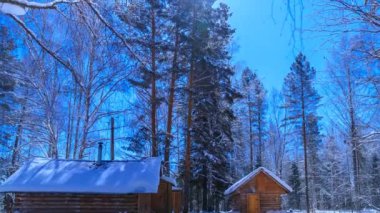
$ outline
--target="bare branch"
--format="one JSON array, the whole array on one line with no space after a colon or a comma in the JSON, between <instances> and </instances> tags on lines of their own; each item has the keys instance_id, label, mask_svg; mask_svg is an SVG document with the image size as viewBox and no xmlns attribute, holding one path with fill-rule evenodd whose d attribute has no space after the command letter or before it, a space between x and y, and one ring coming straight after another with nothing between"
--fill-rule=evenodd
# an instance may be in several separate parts
<instances>
[{"instance_id":1,"label":"bare branch","mask_svg":"<svg viewBox=\"0 0 380 213\"><path fill-rule=\"evenodd\" d=\"M345 10L350 11L358 16L365 22L369 24L372 24L373 26L380 27L380 17L377 15L376 10L378 9L375 9L375 12L371 10L372 11L368 11L364 10L364 8L358 5L352 4L354 3L349 3L344 0L334 0L334 2L336 2L342 6Z\"/></svg>"},{"instance_id":2,"label":"bare branch","mask_svg":"<svg viewBox=\"0 0 380 213\"><path fill-rule=\"evenodd\" d=\"M79 77L75 70L69 62L64 60L58 55L50 49L39 39L37 37L33 31L27 27L25 23L15 15L9 15L12 19L16 21L32 39L37 42L38 45L52 57L56 60L67 69L69 70L73 77L75 81L80 87L83 91L83 85L80 76Z\"/></svg>"},{"instance_id":3,"label":"bare branch","mask_svg":"<svg viewBox=\"0 0 380 213\"><path fill-rule=\"evenodd\" d=\"M139 63L141 63L143 67L149 70L148 67L147 63L145 62L136 54L135 53L129 45L129 44L123 35L122 35L109 24L106 20L101 14L97 8L95 8L94 3L90 0L86 0L84 1L88 4L91 9L103 24L114 34L120 39L127 49L130 54L132 58L136 59Z\"/></svg>"}]
</instances>

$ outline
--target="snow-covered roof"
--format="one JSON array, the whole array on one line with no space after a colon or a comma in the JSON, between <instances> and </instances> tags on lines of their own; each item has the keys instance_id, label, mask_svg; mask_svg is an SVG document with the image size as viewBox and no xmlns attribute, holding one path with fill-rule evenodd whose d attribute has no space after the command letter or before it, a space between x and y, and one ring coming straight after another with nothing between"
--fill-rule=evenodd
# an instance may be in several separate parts
<instances>
[{"instance_id":1,"label":"snow-covered roof","mask_svg":"<svg viewBox=\"0 0 380 213\"><path fill-rule=\"evenodd\" d=\"M234 192L242 186L244 185L255 177L261 172L262 172L269 176L283 188L289 192L292 192L292 188L277 176L274 173L263 167L259 167L259 168L253 171L235 183L224 192L224 195L228 195Z\"/></svg>"},{"instance_id":2,"label":"snow-covered roof","mask_svg":"<svg viewBox=\"0 0 380 213\"><path fill-rule=\"evenodd\" d=\"M103 161L100 165L96 165L94 161L62 160L57 160L37 158L26 163L5 181L0 187L0 192L40 192L73 193L119 194L140 193L157 193L160 180L161 159L157 157L136 161Z\"/></svg>"}]
</instances>

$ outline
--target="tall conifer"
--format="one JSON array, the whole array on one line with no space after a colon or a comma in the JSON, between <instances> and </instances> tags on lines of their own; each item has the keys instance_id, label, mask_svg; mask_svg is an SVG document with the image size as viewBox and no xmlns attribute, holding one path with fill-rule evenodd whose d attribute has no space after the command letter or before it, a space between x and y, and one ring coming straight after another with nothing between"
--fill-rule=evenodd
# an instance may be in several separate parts
<instances>
[{"instance_id":1,"label":"tall conifer","mask_svg":"<svg viewBox=\"0 0 380 213\"><path fill-rule=\"evenodd\" d=\"M309 192L310 194L309 177L309 164L308 149L311 143L315 143L315 134L318 134L312 128L317 126L317 118L316 113L320 98L314 86L316 72L314 68L310 66L310 64L301 52L296 58L290 69L290 73L286 76L284 86L284 94L286 102L286 106L288 109L289 115L286 119L292 124L293 124L296 131L299 135L299 139L302 141L304 156L305 187L306 201L306 207L308 213L311 208L310 203L310 199ZM310 118L316 119L313 121L313 125L310 125Z\"/></svg>"}]
</instances>

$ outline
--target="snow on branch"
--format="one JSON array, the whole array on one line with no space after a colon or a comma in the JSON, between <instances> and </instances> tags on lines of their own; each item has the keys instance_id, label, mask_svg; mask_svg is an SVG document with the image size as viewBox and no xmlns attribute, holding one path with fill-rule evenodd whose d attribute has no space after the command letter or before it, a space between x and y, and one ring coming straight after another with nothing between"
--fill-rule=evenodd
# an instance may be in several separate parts
<instances>
[{"instance_id":1,"label":"snow on branch","mask_svg":"<svg viewBox=\"0 0 380 213\"><path fill-rule=\"evenodd\" d=\"M361 137L361 141L368 143L372 142L376 142L380 141L380 132L372 132L368 134Z\"/></svg>"},{"instance_id":2,"label":"snow on branch","mask_svg":"<svg viewBox=\"0 0 380 213\"><path fill-rule=\"evenodd\" d=\"M380 132L372 132L362 137L363 139L370 138L376 136L380 136Z\"/></svg>"},{"instance_id":3,"label":"snow on branch","mask_svg":"<svg viewBox=\"0 0 380 213\"><path fill-rule=\"evenodd\" d=\"M62 4L70 4L77 3L81 0L56 0L48 2L40 3L42 2L36 2L24 0L0 0L0 3L7 3L20 6L25 8L36 9L55 9L57 5Z\"/></svg>"}]
</instances>

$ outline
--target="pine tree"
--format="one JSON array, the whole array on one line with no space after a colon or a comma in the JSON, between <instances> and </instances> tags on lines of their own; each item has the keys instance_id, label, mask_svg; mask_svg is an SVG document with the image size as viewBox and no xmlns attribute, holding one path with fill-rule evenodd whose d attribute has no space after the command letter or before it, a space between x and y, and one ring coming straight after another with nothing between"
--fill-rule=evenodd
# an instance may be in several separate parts
<instances>
[{"instance_id":1,"label":"pine tree","mask_svg":"<svg viewBox=\"0 0 380 213\"><path fill-rule=\"evenodd\" d=\"M254 103L251 97L252 83L253 75L252 71L248 68L247 68L243 71L242 78L242 83L243 91L242 91L245 101L244 101L247 106L247 110L248 120L247 118L248 124L248 129L249 139L248 143L249 151L249 159L250 164L248 172L254 168L254 149L253 130L253 126L252 128L253 122L253 108L253 103Z\"/></svg>"},{"instance_id":2,"label":"pine tree","mask_svg":"<svg viewBox=\"0 0 380 213\"><path fill-rule=\"evenodd\" d=\"M301 199L301 183L299 170L296 162L293 162L291 166L291 174L289 177L289 183L293 190L289 195L289 203L290 207L296 209L300 209Z\"/></svg>"},{"instance_id":3,"label":"pine tree","mask_svg":"<svg viewBox=\"0 0 380 213\"><path fill-rule=\"evenodd\" d=\"M200 31L199 24L202 23L198 20L203 20L201 13L203 6L202 2L197 2L190 0L186 0L181 2L187 9L185 13L180 16L184 17L188 24L188 41L183 49L188 49L188 54L187 62L188 68L186 90L186 114L185 119L186 123L185 128L185 154L183 163L184 167L183 171L184 187L183 201L184 203L183 208L183 212L186 213L193 208L191 200L191 195L194 195L191 191L193 183L192 178L192 169L193 165L192 158L193 138L192 136L193 118L194 98L195 94L194 83L194 79L196 67L200 57L203 55L201 51L206 43L200 37Z\"/></svg>"},{"instance_id":4,"label":"pine tree","mask_svg":"<svg viewBox=\"0 0 380 213\"><path fill-rule=\"evenodd\" d=\"M248 173L246 172L251 170L251 168L249 163L247 160L247 141L245 137L246 130L243 125L242 121L239 117L237 110L235 108L234 114L236 117L233 122L232 124L233 140L234 138L233 149L230 164L231 173L234 180L238 180L242 177Z\"/></svg>"},{"instance_id":5,"label":"pine tree","mask_svg":"<svg viewBox=\"0 0 380 213\"><path fill-rule=\"evenodd\" d=\"M127 35L132 42L134 49L138 50L140 59L139 63L140 69L137 75L129 79L132 84L138 89L136 91L141 98L141 101L144 105L146 109L141 112L141 116L146 121L139 125L140 131L147 131L144 135L150 135L151 151L151 156L158 156L159 150L160 139L162 135L158 128L158 109L162 101L162 95L159 87L164 68L168 62L163 56L167 48L167 44L165 40L166 35L164 30L168 21L168 17L164 15L167 5L165 1L161 0L133 0L125 3L124 11L119 16L123 22L127 24L130 35Z\"/></svg>"},{"instance_id":6,"label":"pine tree","mask_svg":"<svg viewBox=\"0 0 380 213\"><path fill-rule=\"evenodd\" d=\"M316 73L315 69L311 67L305 56L301 52L296 58L295 62L292 64L290 73L286 76L284 86L285 106L287 107L289 114L286 120L293 124L297 133L299 133L299 138L302 142L303 145L304 159L305 185L306 205L307 212L310 212L310 189L309 182L308 147L310 143L313 143L313 135L310 135L310 131L308 127L308 120L311 116L318 117L315 116L320 97L313 85Z\"/></svg>"},{"instance_id":7,"label":"pine tree","mask_svg":"<svg viewBox=\"0 0 380 213\"><path fill-rule=\"evenodd\" d=\"M232 110L232 105L235 93L231 85L230 78L233 74L233 70L229 64L230 57L227 48L233 32L227 22L230 14L226 5L222 4L217 8L213 8L211 4L204 4L198 11L200 15L195 34L200 44L195 56L197 58L194 71L194 97L193 101L194 105L192 131L193 145L192 150L193 180L200 184L202 192L202 209L206 211L217 210L220 202L223 198L223 193L231 179L230 169L228 168L232 147L232 129L231 124L234 117Z\"/></svg>"},{"instance_id":8,"label":"pine tree","mask_svg":"<svg viewBox=\"0 0 380 213\"><path fill-rule=\"evenodd\" d=\"M243 94L247 108L249 132L249 137L250 157L250 169L253 169L254 165L254 156L256 153L256 163L255 167L259 167L263 165L264 142L265 136L265 119L267 107L266 102L266 91L262 83L255 72L252 72L248 67L243 71L242 78ZM258 148L255 154L254 152L256 147Z\"/></svg>"},{"instance_id":9,"label":"pine tree","mask_svg":"<svg viewBox=\"0 0 380 213\"><path fill-rule=\"evenodd\" d=\"M254 134L257 135L257 145L258 149L256 167L258 167L263 166L264 158L264 143L266 131L265 130L265 119L267 107L266 102L266 91L262 83L258 78L256 73L254 73L254 81L253 79L254 88L253 92L254 98L254 109L253 113L254 119L253 117L254 126L253 124L254 130Z\"/></svg>"},{"instance_id":10,"label":"pine tree","mask_svg":"<svg viewBox=\"0 0 380 213\"><path fill-rule=\"evenodd\" d=\"M181 58L181 54L180 47L186 40L186 36L180 36L183 35L183 18L180 17L183 15L183 8L178 0L173 0L168 2L171 9L168 16L171 22L170 24L173 29L173 33L169 34L170 39L169 45L169 49L172 53L172 59L170 68L167 70L170 70L168 74L169 76L169 85L167 103L168 103L165 138L164 141L164 163L166 175L170 175L170 167L171 145L173 140L172 133L174 112L174 108L176 100L176 90L177 80L182 76L180 71L182 67L180 66Z\"/></svg>"}]
</instances>

